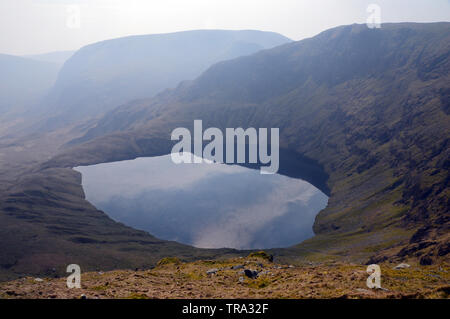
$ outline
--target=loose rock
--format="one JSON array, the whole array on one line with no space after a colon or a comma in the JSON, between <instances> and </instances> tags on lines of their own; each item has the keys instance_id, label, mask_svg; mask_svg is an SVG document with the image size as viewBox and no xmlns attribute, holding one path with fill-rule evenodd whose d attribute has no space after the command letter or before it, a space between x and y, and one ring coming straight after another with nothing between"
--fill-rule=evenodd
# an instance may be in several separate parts
<instances>
[{"instance_id":1,"label":"loose rock","mask_svg":"<svg viewBox=\"0 0 450 319\"><path fill-rule=\"evenodd\" d=\"M394 267L394 269L403 269L410 268L410 265L405 263L402 263Z\"/></svg>"},{"instance_id":2,"label":"loose rock","mask_svg":"<svg viewBox=\"0 0 450 319\"><path fill-rule=\"evenodd\" d=\"M208 275L212 275L217 273L219 270L220 269L215 268L213 269L211 269L206 272Z\"/></svg>"}]
</instances>

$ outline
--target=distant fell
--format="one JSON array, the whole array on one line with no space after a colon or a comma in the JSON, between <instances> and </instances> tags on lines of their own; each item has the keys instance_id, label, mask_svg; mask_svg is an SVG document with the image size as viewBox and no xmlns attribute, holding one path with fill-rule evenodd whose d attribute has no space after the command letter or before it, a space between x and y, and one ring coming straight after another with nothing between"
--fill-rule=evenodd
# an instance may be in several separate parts
<instances>
[{"instance_id":1,"label":"distant fell","mask_svg":"<svg viewBox=\"0 0 450 319\"><path fill-rule=\"evenodd\" d=\"M133 36L99 42L84 47L75 53L65 64L51 93L42 106L45 113L58 118L62 123L99 115L131 100L151 97L162 90L177 86L181 81L194 79L214 63L253 53L289 42L289 39L279 34L270 32L254 31L198 30L164 34Z\"/></svg>"}]
</instances>

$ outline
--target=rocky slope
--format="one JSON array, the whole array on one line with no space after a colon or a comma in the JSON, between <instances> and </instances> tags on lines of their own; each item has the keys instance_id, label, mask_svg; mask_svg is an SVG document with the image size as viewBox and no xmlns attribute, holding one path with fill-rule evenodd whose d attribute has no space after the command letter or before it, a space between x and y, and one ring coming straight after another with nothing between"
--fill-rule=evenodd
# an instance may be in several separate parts
<instances>
[{"instance_id":1,"label":"rocky slope","mask_svg":"<svg viewBox=\"0 0 450 319\"><path fill-rule=\"evenodd\" d=\"M54 299L106 299L118 298L139 299L165 299L169 298L186 299L207 298L218 299L245 298L284 299L336 298L342 299L407 298L449 298L450 290L450 269L447 264L430 266L422 266L405 264L399 267L395 264L385 263L381 265L381 289L369 289L366 284L368 276L365 265L338 263L312 263L297 266L274 263L259 258L249 257L250 258L211 260L204 260L191 263L184 263L174 258L166 258L151 270L139 271L121 270L109 272L100 272L82 273L81 278L81 289L67 289L66 278L22 278L12 282L0 283L0 298L9 299L13 298Z\"/></svg>"}]
</instances>

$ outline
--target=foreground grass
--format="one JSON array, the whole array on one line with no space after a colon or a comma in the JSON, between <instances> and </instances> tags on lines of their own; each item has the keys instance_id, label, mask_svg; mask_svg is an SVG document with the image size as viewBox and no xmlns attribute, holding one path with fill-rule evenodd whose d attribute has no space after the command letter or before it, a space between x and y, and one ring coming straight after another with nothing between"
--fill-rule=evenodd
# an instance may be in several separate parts
<instances>
[{"instance_id":1,"label":"foreground grass","mask_svg":"<svg viewBox=\"0 0 450 319\"><path fill-rule=\"evenodd\" d=\"M0 284L0 298L79 298L82 294L89 298L126 298L139 299L162 298L335 298L448 298L450 293L450 267L446 264L427 266L421 266L412 264L410 268L398 270L393 269L395 264L381 264L382 276L382 289L373 290L366 287L367 275L365 265L330 262L292 266L273 263L264 258L250 257L215 261L209 260L189 263L173 262L168 258L152 270L140 271L129 271L121 270L102 273L93 272L82 274L82 289L67 289L65 278L47 279L40 281L28 277ZM251 279L242 274L243 269L253 269L261 272L257 279ZM212 268L218 271L214 274L206 274ZM241 265L245 268L232 269L232 267Z\"/></svg>"}]
</instances>

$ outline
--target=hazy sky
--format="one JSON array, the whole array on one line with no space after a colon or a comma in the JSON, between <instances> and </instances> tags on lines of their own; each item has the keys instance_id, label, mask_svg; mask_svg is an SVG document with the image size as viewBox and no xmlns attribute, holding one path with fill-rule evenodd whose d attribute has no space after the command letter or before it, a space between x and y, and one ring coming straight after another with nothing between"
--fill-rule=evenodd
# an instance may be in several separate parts
<instances>
[{"instance_id":1,"label":"hazy sky","mask_svg":"<svg viewBox=\"0 0 450 319\"><path fill-rule=\"evenodd\" d=\"M312 36L328 28L344 24L365 23L369 14L365 11L370 3L375 3L380 6L382 22L395 22L412 21L417 22L450 21L450 0L274 0L0 0L0 53L21 55L63 50L74 50L93 42L130 35L160 33L197 29L253 29L277 32L296 40Z\"/></svg>"}]
</instances>

